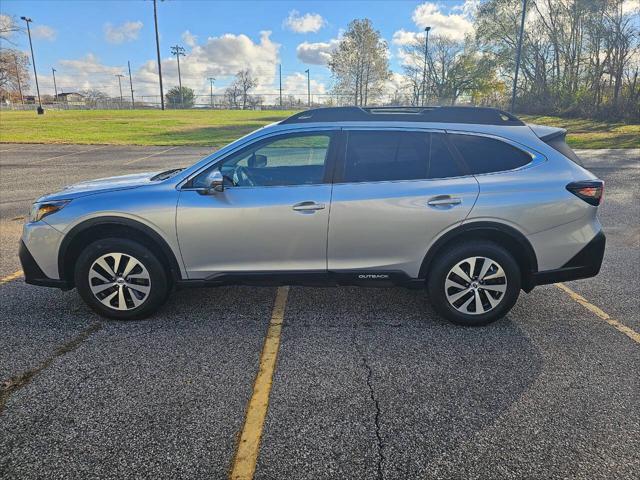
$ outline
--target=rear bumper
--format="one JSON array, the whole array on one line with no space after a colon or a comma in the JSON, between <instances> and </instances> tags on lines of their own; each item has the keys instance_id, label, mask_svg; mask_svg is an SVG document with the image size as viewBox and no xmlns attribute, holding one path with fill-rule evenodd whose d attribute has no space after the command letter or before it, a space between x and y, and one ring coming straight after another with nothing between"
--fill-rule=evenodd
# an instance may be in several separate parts
<instances>
[{"instance_id":1,"label":"rear bumper","mask_svg":"<svg viewBox=\"0 0 640 480\"><path fill-rule=\"evenodd\" d=\"M536 272L532 274L525 291L530 291L534 286L593 277L597 275L600 270L604 255L606 240L604 233L600 230L590 242L563 266L558 269Z\"/></svg>"},{"instance_id":2,"label":"rear bumper","mask_svg":"<svg viewBox=\"0 0 640 480\"><path fill-rule=\"evenodd\" d=\"M20 241L19 252L19 257L26 283L34 285L60 288L65 290L72 289L66 281L57 279L52 279L46 276L29 251L23 241Z\"/></svg>"}]
</instances>

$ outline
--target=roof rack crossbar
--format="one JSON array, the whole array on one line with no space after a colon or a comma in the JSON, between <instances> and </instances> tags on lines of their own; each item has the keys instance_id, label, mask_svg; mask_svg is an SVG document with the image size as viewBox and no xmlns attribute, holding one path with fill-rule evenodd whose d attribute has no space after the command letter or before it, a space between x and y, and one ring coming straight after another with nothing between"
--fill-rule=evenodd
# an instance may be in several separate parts
<instances>
[{"instance_id":1,"label":"roof rack crossbar","mask_svg":"<svg viewBox=\"0 0 640 480\"><path fill-rule=\"evenodd\" d=\"M522 121L513 115L498 109L486 107L471 107L461 106L457 107L431 106L423 107L391 106L383 107L336 107L312 109L295 114L280 122L284 124L330 122L402 121L412 122L453 123L518 126L525 125Z\"/></svg>"}]
</instances>

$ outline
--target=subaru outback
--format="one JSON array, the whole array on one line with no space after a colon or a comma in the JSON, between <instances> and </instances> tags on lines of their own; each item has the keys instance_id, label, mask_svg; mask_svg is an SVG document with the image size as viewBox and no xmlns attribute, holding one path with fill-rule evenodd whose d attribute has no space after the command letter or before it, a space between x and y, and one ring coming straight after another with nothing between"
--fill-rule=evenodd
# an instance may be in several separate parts
<instances>
[{"instance_id":1,"label":"subaru outback","mask_svg":"<svg viewBox=\"0 0 640 480\"><path fill-rule=\"evenodd\" d=\"M235 284L258 285L402 286L424 288L437 312L456 324L481 326L505 315L515 303L521 290L528 292L538 285L589 277L599 273L606 240L596 214L603 195L603 182L587 171L565 141L566 130L526 124L513 115L496 109L465 107L389 108L340 107L308 110L258 130L226 146L188 168L120 176L76 184L36 200L24 228L19 252L26 283L70 289L75 287L86 303L100 315L121 320L143 318L158 310L173 288Z\"/></svg>"}]
</instances>

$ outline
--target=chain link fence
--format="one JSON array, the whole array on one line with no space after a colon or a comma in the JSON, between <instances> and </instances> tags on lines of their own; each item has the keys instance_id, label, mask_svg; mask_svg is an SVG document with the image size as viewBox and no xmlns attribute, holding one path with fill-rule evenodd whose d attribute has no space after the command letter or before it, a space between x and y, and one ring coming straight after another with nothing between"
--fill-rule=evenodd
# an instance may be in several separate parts
<instances>
[{"instance_id":1,"label":"chain link fence","mask_svg":"<svg viewBox=\"0 0 640 480\"><path fill-rule=\"evenodd\" d=\"M220 94L206 95L195 95L193 99L182 104L165 101L165 109L251 109L255 110L302 109L310 107L333 106L347 106L353 104L353 97L349 95L319 93L303 94L289 94L270 93L248 95L245 101L241 98L233 102L225 95ZM43 100L43 108L54 110L98 110L161 109L160 95L140 96L129 97L115 98L91 98L78 95L72 100L68 99L55 101L51 98ZM37 98L31 96L25 98L23 102L6 102L0 103L0 108L7 110L32 110L38 106Z\"/></svg>"},{"instance_id":2,"label":"chain link fence","mask_svg":"<svg viewBox=\"0 0 640 480\"><path fill-rule=\"evenodd\" d=\"M299 110L309 108L355 105L353 95L319 93L303 94L290 94L268 93L248 95L245 102L241 97L233 101L223 94L195 95L192 100L187 101L183 104L165 101L165 109L221 109L268 110ZM76 94L72 97L68 96L65 100L54 101L52 96L45 96L42 100L43 108L51 110L128 110L161 109L160 95L134 96L133 102L131 96L90 98ZM38 104L37 97L29 96L22 101L0 102L0 110L34 110ZM412 100L409 96L396 94L379 97L375 103L368 104L371 106L399 105L409 106L413 105ZM426 105L452 105L451 99L427 99ZM473 101L469 98L462 97L455 100L455 105L472 105ZM499 108L504 108L503 102L495 102L491 105L482 102L482 106L495 106Z\"/></svg>"}]
</instances>

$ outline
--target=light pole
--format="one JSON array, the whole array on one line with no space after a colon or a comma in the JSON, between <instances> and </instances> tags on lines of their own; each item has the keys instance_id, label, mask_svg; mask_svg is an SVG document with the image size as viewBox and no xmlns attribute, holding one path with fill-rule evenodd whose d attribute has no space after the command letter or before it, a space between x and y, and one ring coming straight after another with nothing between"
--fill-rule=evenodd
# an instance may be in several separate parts
<instances>
[{"instance_id":1,"label":"light pole","mask_svg":"<svg viewBox=\"0 0 640 480\"><path fill-rule=\"evenodd\" d=\"M282 68L281 70L282 65L280 62L279 67L279 98L280 108L282 109L283 104L282 95Z\"/></svg>"},{"instance_id":2,"label":"light pole","mask_svg":"<svg viewBox=\"0 0 640 480\"><path fill-rule=\"evenodd\" d=\"M130 61L128 61L128 70L130 83L131 97L131 108L133 109L135 108L134 97L134 92L132 84L132 78L130 65Z\"/></svg>"},{"instance_id":3,"label":"light pole","mask_svg":"<svg viewBox=\"0 0 640 480\"><path fill-rule=\"evenodd\" d=\"M421 103L423 107L425 105L426 87L427 60L428 56L428 42L429 32L431 27L427 26L424 30L426 32L425 39L425 44L424 63L423 67L422 90L422 99Z\"/></svg>"},{"instance_id":4,"label":"light pole","mask_svg":"<svg viewBox=\"0 0 640 480\"><path fill-rule=\"evenodd\" d=\"M307 75L307 79L308 101L308 106L311 107L311 102L310 83L310 69L307 69L306 71Z\"/></svg>"},{"instance_id":5,"label":"light pole","mask_svg":"<svg viewBox=\"0 0 640 480\"><path fill-rule=\"evenodd\" d=\"M181 82L180 61L180 56L185 56L185 49L179 45L171 46L171 53L176 56L177 60L177 64L179 81L180 96L181 108L184 108L184 104L183 93Z\"/></svg>"},{"instance_id":6,"label":"light pole","mask_svg":"<svg viewBox=\"0 0 640 480\"><path fill-rule=\"evenodd\" d=\"M30 25L29 25L32 21L32 19L24 16L20 18L25 21L27 26L28 34L29 41L33 67L38 99L39 106L37 110L37 114L44 114L44 110L42 106L39 89L35 59L33 51L32 41L30 31Z\"/></svg>"},{"instance_id":7,"label":"light pole","mask_svg":"<svg viewBox=\"0 0 640 480\"><path fill-rule=\"evenodd\" d=\"M119 87L120 95L120 108L122 108L123 98L122 88L121 83L121 78L125 77L123 76L125 75L119 74L114 75L118 78Z\"/></svg>"},{"instance_id":8,"label":"light pole","mask_svg":"<svg viewBox=\"0 0 640 480\"><path fill-rule=\"evenodd\" d=\"M57 95L58 95L57 91L57 87L55 74L56 70L55 68L52 68L52 72L54 85L54 90L55 94L54 98L54 102L57 101Z\"/></svg>"},{"instance_id":9,"label":"light pole","mask_svg":"<svg viewBox=\"0 0 640 480\"><path fill-rule=\"evenodd\" d=\"M210 82L210 100L211 108L213 108L213 86L215 79L216 81L215 77L209 77L208 79Z\"/></svg>"},{"instance_id":10,"label":"light pole","mask_svg":"<svg viewBox=\"0 0 640 480\"><path fill-rule=\"evenodd\" d=\"M520 64L522 44L523 40L526 11L527 0L523 0L522 13L518 42L516 56L516 61L514 78L512 94L510 111L514 114L516 96L516 92L518 76Z\"/></svg>"},{"instance_id":11,"label":"light pole","mask_svg":"<svg viewBox=\"0 0 640 480\"><path fill-rule=\"evenodd\" d=\"M158 72L160 89L161 109L165 110L163 90L162 76L161 65L160 48L159 43L158 24L157 17L157 0L153 0L154 10L154 20L155 28L156 46L157 54Z\"/></svg>"}]
</instances>

